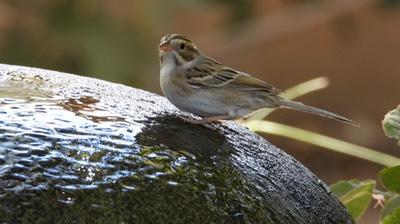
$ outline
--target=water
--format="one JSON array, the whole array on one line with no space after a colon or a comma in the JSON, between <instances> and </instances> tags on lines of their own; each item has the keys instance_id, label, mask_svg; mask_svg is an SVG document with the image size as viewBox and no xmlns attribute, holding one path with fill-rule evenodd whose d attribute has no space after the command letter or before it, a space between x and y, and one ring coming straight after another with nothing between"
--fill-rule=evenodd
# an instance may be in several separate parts
<instances>
[{"instance_id":1,"label":"water","mask_svg":"<svg viewBox=\"0 0 400 224\"><path fill-rule=\"evenodd\" d=\"M113 104L106 104L88 90L85 94L56 95L40 91L28 91L12 86L1 86L0 99L0 199L1 205L0 218L1 222L36 222L40 223L55 222L65 223L104 222L108 223L153 222L195 222L203 219L222 221L242 221L247 219L242 216L244 212L254 213L252 219L257 219L262 209L261 202L254 202L246 182L232 167L227 159L226 152L228 144L225 138L202 127L189 130L177 126L177 121L163 116L146 120L139 116L133 116Z\"/></svg>"},{"instance_id":2,"label":"water","mask_svg":"<svg viewBox=\"0 0 400 224\"><path fill-rule=\"evenodd\" d=\"M163 98L147 92L117 84L57 72L18 66L0 65L0 223L323 223L327 220L336 223L353 223L344 206L318 182L314 175L294 159L256 135L233 123L203 126L186 122L175 115L188 115L180 112Z\"/></svg>"}]
</instances>

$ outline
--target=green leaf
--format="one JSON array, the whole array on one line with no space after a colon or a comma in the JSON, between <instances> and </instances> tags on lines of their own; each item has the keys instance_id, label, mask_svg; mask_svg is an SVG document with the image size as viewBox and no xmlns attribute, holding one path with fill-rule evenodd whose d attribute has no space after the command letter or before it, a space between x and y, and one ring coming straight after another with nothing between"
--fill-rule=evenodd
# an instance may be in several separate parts
<instances>
[{"instance_id":1,"label":"green leaf","mask_svg":"<svg viewBox=\"0 0 400 224\"><path fill-rule=\"evenodd\" d=\"M376 183L374 180L366 180L362 181L356 180L352 180L348 181L340 181L330 186L332 191L334 195L338 197L341 202L347 207L350 213L355 220L358 220L368 207L372 199L372 192L375 187Z\"/></svg>"},{"instance_id":2,"label":"green leaf","mask_svg":"<svg viewBox=\"0 0 400 224\"><path fill-rule=\"evenodd\" d=\"M386 217L392 217L393 212L395 212L400 209L400 196L395 196L397 197L392 198L387 201L385 206L382 210L381 212L380 219L382 221L386 219L388 218ZM387 222L390 223L392 222ZM400 220L399 218L398 220Z\"/></svg>"},{"instance_id":3,"label":"green leaf","mask_svg":"<svg viewBox=\"0 0 400 224\"><path fill-rule=\"evenodd\" d=\"M395 166L386 168L381 171L380 173L380 177L381 181L385 187L386 188L391 191L398 193L400 193L400 164L399 166Z\"/></svg>"},{"instance_id":4,"label":"green leaf","mask_svg":"<svg viewBox=\"0 0 400 224\"><path fill-rule=\"evenodd\" d=\"M391 138L395 138L400 140L400 105L395 109L393 110L388 112L385 116L383 122L382 121L384 131L386 135L387 136ZM400 141L398 143L400 146Z\"/></svg>"},{"instance_id":5,"label":"green leaf","mask_svg":"<svg viewBox=\"0 0 400 224\"><path fill-rule=\"evenodd\" d=\"M381 220L381 222L383 224L399 224L400 216L400 209L397 209L395 210L388 215L383 218L385 219Z\"/></svg>"}]
</instances>

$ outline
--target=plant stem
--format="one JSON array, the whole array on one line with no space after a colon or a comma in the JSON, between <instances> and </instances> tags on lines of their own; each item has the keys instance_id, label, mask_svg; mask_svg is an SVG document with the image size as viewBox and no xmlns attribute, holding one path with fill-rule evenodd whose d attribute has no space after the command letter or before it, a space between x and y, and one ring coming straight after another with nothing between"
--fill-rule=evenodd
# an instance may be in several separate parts
<instances>
[{"instance_id":1,"label":"plant stem","mask_svg":"<svg viewBox=\"0 0 400 224\"><path fill-rule=\"evenodd\" d=\"M246 121L243 125L247 126L251 130L255 132L261 132L290 138L305 142L329 149L338 152L371 161L375 163L380 164L384 166L392 166L400 164L400 159L396 157L383 153L364 147L349 143L336 139L326 136L285 125L273 122L265 121Z\"/></svg>"}]
</instances>

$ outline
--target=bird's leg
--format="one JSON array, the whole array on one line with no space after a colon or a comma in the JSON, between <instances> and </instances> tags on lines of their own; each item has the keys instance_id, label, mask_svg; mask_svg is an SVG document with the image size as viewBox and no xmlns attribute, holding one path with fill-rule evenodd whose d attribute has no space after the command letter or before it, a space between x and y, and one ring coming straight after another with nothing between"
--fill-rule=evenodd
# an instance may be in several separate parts
<instances>
[{"instance_id":1,"label":"bird's leg","mask_svg":"<svg viewBox=\"0 0 400 224\"><path fill-rule=\"evenodd\" d=\"M195 119L182 116L178 115L178 117L179 117L185 121L194 124L203 124L211 122L215 122L220 124L221 122L218 120L223 119L228 119L231 117L228 115L222 115L213 117L203 118L205 119L195 120Z\"/></svg>"},{"instance_id":2,"label":"bird's leg","mask_svg":"<svg viewBox=\"0 0 400 224\"><path fill-rule=\"evenodd\" d=\"M218 120L228 119L231 117L228 115L220 115L218 116L205 118L200 120L196 120L190 121L194 124L202 124L210 122L215 122L220 124L221 122Z\"/></svg>"}]
</instances>

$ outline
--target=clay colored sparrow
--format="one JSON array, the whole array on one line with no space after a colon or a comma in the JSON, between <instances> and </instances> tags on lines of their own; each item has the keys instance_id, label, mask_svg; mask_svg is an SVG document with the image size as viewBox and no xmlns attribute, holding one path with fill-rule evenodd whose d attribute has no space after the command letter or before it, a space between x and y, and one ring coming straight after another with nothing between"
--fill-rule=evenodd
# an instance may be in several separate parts
<instances>
[{"instance_id":1,"label":"clay colored sparrow","mask_svg":"<svg viewBox=\"0 0 400 224\"><path fill-rule=\"evenodd\" d=\"M288 100L277 95L282 91L259 79L255 78L248 74L227 67L201 53L197 47L187 38L178 34L170 34L163 37L159 46L160 72L160 82L162 90L167 99L179 109L205 118L201 122L215 121L220 119L225 120L237 119L245 116L261 108L287 108L330 118L349 124L357 126L358 124L351 120L344 117L328 111L310 106L305 105L299 102Z\"/></svg>"}]
</instances>

